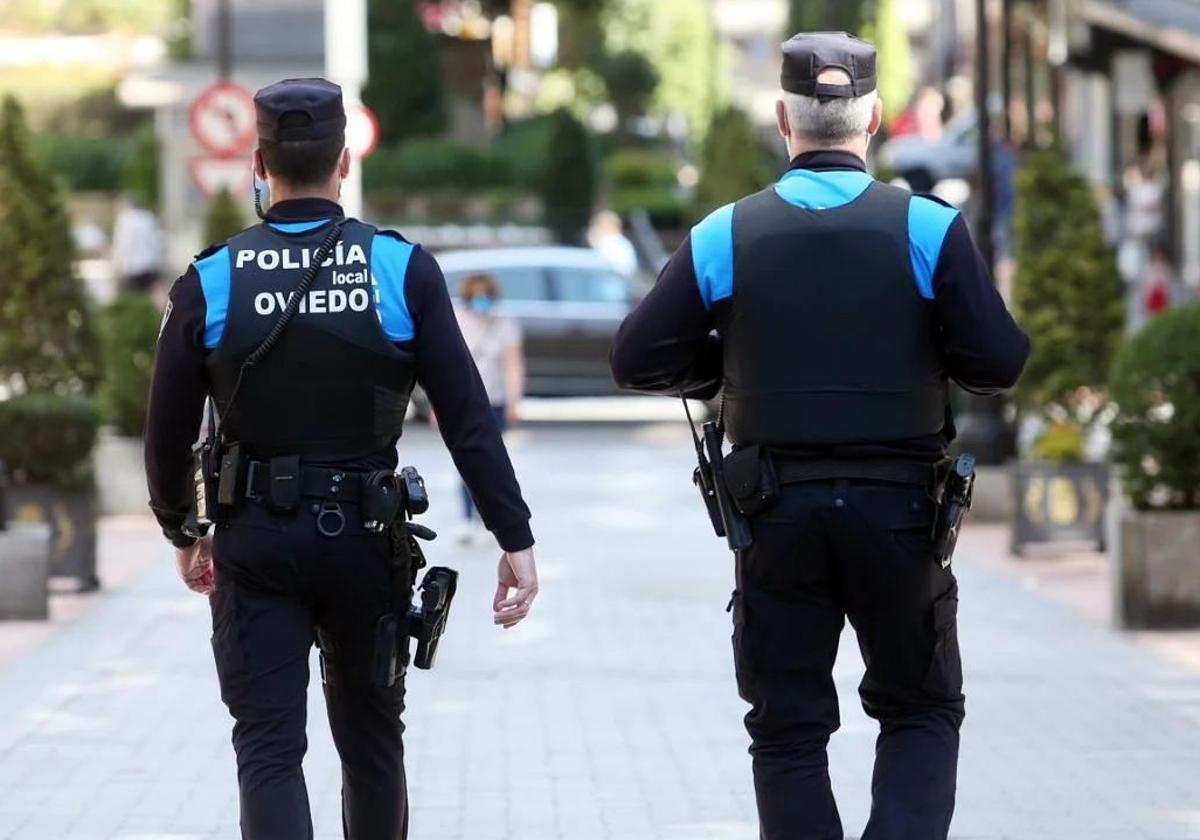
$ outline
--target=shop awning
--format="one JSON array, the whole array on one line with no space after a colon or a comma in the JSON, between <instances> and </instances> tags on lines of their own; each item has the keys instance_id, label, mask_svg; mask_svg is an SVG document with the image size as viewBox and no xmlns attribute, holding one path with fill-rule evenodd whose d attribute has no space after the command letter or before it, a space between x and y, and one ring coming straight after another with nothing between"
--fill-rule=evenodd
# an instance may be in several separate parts
<instances>
[{"instance_id":1,"label":"shop awning","mask_svg":"<svg viewBox=\"0 0 1200 840\"><path fill-rule=\"evenodd\" d=\"M1130 38L1194 62L1200 63L1200 3L1191 0L1090 0L1077 0L1074 9L1079 18L1094 26L1123 34Z\"/></svg>"}]
</instances>

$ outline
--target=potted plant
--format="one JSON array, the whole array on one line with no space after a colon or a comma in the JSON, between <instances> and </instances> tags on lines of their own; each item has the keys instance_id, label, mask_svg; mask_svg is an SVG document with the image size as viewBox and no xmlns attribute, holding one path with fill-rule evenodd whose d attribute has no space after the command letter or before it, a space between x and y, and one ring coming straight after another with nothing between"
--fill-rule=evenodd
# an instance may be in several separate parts
<instances>
[{"instance_id":1,"label":"potted plant","mask_svg":"<svg viewBox=\"0 0 1200 840\"><path fill-rule=\"evenodd\" d=\"M126 291L100 312L99 325L100 345L104 374L96 396L103 425L95 455L97 471L105 477L99 488L100 509L104 513L146 513L148 496L145 482L141 439L146 415L155 348L161 314L148 294Z\"/></svg>"},{"instance_id":2,"label":"potted plant","mask_svg":"<svg viewBox=\"0 0 1200 840\"><path fill-rule=\"evenodd\" d=\"M1103 513L1108 491L1108 464L1086 458L1086 442L1095 426L1106 416L1107 399L1104 388L1125 322L1123 287L1113 253L1103 238L1098 205L1086 180L1075 172L1057 150L1028 150L1016 179L1015 256L1014 307L1018 320L1030 335L1033 351L1016 393L1019 409L1041 428L1029 452L1016 464L1013 475L1014 515L1012 542L1014 553L1020 553L1025 543L1086 539L1104 548Z\"/></svg>"},{"instance_id":3,"label":"potted plant","mask_svg":"<svg viewBox=\"0 0 1200 840\"><path fill-rule=\"evenodd\" d=\"M1115 364L1109 391L1116 406L1111 457L1129 505L1115 521L1113 559L1117 616L1123 626L1134 628L1200 626L1200 561L1196 552L1200 541L1200 305L1193 305L1163 312L1123 345Z\"/></svg>"},{"instance_id":4,"label":"potted plant","mask_svg":"<svg viewBox=\"0 0 1200 840\"><path fill-rule=\"evenodd\" d=\"M6 255L3 300L0 304L0 459L6 462L13 478L8 503L14 519L33 519L48 523L52 532L51 574L76 576L84 589L95 588L95 493L90 469L97 422L91 395L100 373L92 320L83 288L73 269L73 242L62 190L35 154L21 108L11 96L0 105L0 252Z\"/></svg>"}]
</instances>

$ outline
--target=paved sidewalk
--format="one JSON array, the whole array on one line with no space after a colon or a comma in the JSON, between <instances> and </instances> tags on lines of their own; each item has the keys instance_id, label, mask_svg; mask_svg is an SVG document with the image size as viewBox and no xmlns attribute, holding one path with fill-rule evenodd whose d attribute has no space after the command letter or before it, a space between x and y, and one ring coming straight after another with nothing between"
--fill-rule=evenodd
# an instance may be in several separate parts
<instances>
[{"instance_id":1,"label":"paved sidewalk","mask_svg":"<svg viewBox=\"0 0 1200 840\"><path fill-rule=\"evenodd\" d=\"M726 604L732 576L730 558L712 537L690 484L690 451L681 425L602 429L551 428L517 432L513 451L534 512L544 586L534 618L514 631L498 631L489 622L495 551L458 549L452 540L457 498L452 470L435 437L421 430L405 439L405 459L425 471L436 508L428 523L444 533L430 558L463 570L461 588L436 670L409 678L408 749L415 840L753 840L757 838L741 705L733 686ZM972 560L988 541L968 538L959 565L968 698L959 805L953 836L962 840L1183 840L1200 836L1200 676L1024 587L993 565ZM207 604L175 581L167 551L127 535L130 551L162 551L161 561L36 648L0 669L0 838L7 840L194 840L238 837L232 749L208 648ZM848 834L857 836L866 817L874 726L858 708L854 691L861 670L851 636L845 639L838 669L844 723L830 758ZM340 838L337 767L319 694L313 690L307 769L318 838Z\"/></svg>"}]
</instances>

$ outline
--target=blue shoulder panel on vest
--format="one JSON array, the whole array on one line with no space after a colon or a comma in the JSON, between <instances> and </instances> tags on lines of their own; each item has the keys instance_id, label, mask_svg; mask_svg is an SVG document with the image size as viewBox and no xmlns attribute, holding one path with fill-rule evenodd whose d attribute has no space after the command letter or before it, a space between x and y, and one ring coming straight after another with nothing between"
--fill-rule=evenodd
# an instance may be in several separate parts
<instances>
[{"instance_id":1,"label":"blue shoulder panel on vest","mask_svg":"<svg viewBox=\"0 0 1200 840\"><path fill-rule=\"evenodd\" d=\"M920 295L927 300L934 299L933 278L948 230L959 214L959 210L915 194L909 203L909 247L913 270Z\"/></svg>"},{"instance_id":2,"label":"blue shoulder panel on vest","mask_svg":"<svg viewBox=\"0 0 1200 840\"><path fill-rule=\"evenodd\" d=\"M293 222L270 222L269 226L282 232L289 233L299 233L309 231L327 223L329 219L320 219L320 220Z\"/></svg>"},{"instance_id":3,"label":"blue shoulder panel on vest","mask_svg":"<svg viewBox=\"0 0 1200 840\"><path fill-rule=\"evenodd\" d=\"M204 339L204 348L213 349L219 344L225 324L230 297L231 267L230 252L228 246L223 246L207 256L196 261L193 265L199 276L206 307Z\"/></svg>"},{"instance_id":4,"label":"blue shoulder panel on vest","mask_svg":"<svg viewBox=\"0 0 1200 840\"><path fill-rule=\"evenodd\" d=\"M718 209L691 229L691 243L693 266L700 294L706 308L710 308L716 301L731 297L733 288L733 214L735 205L731 203Z\"/></svg>"},{"instance_id":5,"label":"blue shoulder panel on vest","mask_svg":"<svg viewBox=\"0 0 1200 840\"><path fill-rule=\"evenodd\" d=\"M821 210L839 207L850 203L862 195L873 182L872 175L856 170L834 170L820 171L797 169L786 173L775 186L776 193L788 203L804 209Z\"/></svg>"},{"instance_id":6,"label":"blue shoulder panel on vest","mask_svg":"<svg viewBox=\"0 0 1200 840\"><path fill-rule=\"evenodd\" d=\"M415 336L415 327L408 308L405 293L405 280L408 266L414 248L412 244L390 235L381 233L375 235L372 245L371 260L372 283L374 287L376 307L384 332L392 342L411 341Z\"/></svg>"}]
</instances>

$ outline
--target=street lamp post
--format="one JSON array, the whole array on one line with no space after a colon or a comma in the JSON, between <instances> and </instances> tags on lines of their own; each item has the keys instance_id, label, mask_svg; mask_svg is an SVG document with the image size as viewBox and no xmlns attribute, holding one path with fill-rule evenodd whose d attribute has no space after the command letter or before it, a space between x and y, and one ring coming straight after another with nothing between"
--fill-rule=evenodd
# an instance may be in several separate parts
<instances>
[{"instance_id":1,"label":"street lamp post","mask_svg":"<svg viewBox=\"0 0 1200 840\"><path fill-rule=\"evenodd\" d=\"M990 272L995 270L994 215L995 192L990 104L991 73L990 60L990 32L987 11L987 0L976 0L976 67L975 104L978 122L978 182L976 235L981 253ZM1002 397L991 397L967 394L961 432L957 443L961 450L972 453L981 465L1001 465L1013 452L1013 437L1004 418L1004 401Z\"/></svg>"}]
</instances>

